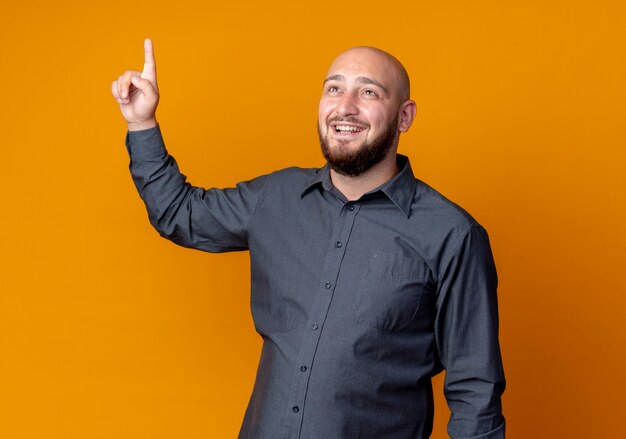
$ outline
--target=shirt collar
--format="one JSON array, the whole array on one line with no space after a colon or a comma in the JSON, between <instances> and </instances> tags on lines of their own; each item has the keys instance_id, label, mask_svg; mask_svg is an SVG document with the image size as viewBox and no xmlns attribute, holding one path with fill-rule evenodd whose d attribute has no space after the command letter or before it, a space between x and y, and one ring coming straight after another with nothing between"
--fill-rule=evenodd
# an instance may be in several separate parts
<instances>
[{"instance_id":1,"label":"shirt collar","mask_svg":"<svg viewBox=\"0 0 626 439\"><path fill-rule=\"evenodd\" d=\"M364 194L362 198L375 193L381 192L387 196L404 214L408 218L410 215L411 207L416 189L415 178L408 157L397 153L397 164L400 172L389 181L378 187ZM322 186L323 189L330 191L333 187L328 162L325 166L317 170L315 175L306 183L301 193L301 198L314 187Z\"/></svg>"}]
</instances>

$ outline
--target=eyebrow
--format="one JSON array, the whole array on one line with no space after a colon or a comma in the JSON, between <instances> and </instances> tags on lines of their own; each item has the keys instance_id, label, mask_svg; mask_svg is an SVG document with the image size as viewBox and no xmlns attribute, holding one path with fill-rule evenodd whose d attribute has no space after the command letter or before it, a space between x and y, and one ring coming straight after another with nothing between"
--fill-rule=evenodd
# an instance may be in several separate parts
<instances>
[{"instance_id":1,"label":"eyebrow","mask_svg":"<svg viewBox=\"0 0 626 439\"><path fill-rule=\"evenodd\" d=\"M382 89L387 94L387 89L380 82L370 78L364 76L360 76L355 79L355 82L363 84L369 84L374 85ZM324 84L329 81L335 80L338 81L345 81L345 76L336 74L338 75L332 75L328 77L324 80Z\"/></svg>"}]
</instances>

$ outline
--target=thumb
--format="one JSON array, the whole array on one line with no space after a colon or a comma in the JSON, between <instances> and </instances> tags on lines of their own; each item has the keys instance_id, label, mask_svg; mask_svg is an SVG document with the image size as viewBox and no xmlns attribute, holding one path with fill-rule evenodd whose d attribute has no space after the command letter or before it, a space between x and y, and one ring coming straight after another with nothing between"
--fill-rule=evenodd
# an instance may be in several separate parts
<instances>
[{"instance_id":1,"label":"thumb","mask_svg":"<svg viewBox=\"0 0 626 439\"><path fill-rule=\"evenodd\" d=\"M142 92L147 97L153 97L157 95L157 93L152 84L149 80L142 78L138 76L133 76L131 79L132 84Z\"/></svg>"}]
</instances>

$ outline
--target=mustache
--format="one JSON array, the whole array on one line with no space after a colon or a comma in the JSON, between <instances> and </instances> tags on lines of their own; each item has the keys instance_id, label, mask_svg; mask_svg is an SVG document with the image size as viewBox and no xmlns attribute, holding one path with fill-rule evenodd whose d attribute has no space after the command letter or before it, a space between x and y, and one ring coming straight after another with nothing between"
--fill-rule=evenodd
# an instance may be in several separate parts
<instances>
[{"instance_id":1,"label":"mustache","mask_svg":"<svg viewBox=\"0 0 626 439\"><path fill-rule=\"evenodd\" d=\"M328 124L329 124L337 122L344 122L358 124L364 126L370 126L366 122L362 121L357 118L353 116L344 117L338 116L336 116L328 120Z\"/></svg>"}]
</instances>

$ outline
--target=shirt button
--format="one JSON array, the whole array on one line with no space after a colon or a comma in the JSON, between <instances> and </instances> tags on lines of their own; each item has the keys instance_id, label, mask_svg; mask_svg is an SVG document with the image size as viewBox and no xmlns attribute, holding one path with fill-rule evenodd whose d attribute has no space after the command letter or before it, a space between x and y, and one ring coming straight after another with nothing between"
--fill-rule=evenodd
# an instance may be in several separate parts
<instances>
[{"instance_id":1,"label":"shirt button","mask_svg":"<svg viewBox=\"0 0 626 439\"><path fill-rule=\"evenodd\" d=\"M341 248L342 247L342 243L339 241L337 241L335 245L337 248Z\"/></svg>"},{"instance_id":2,"label":"shirt button","mask_svg":"<svg viewBox=\"0 0 626 439\"><path fill-rule=\"evenodd\" d=\"M298 413L299 412L299 408L298 406L294 406L293 408L292 406L292 410L294 413Z\"/></svg>"},{"instance_id":3,"label":"shirt button","mask_svg":"<svg viewBox=\"0 0 626 439\"><path fill-rule=\"evenodd\" d=\"M330 282L326 282L324 285L324 286L326 289L330 289L332 285L331 284Z\"/></svg>"},{"instance_id":4,"label":"shirt button","mask_svg":"<svg viewBox=\"0 0 626 439\"><path fill-rule=\"evenodd\" d=\"M353 211L354 209L354 205L348 205L347 208L349 211Z\"/></svg>"},{"instance_id":5,"label":"shirt button","mask_svg":"<svg viewBox=\"0 0 626 439\"><path fill-rule=\"evenodd\" d=\"M317 330L319 326L318 325L317 323L313 323L311 326L311 327L313 330Z\"/></svg>"},{"instance_id":6,"label":"shirt button","mask_svg":"<svg viewBox=\"0 0 626 439\"><path fill-rule=\"evenodd\" d=\"M301 366L300 370L303 372L306 372L307 368L307 366L303 366L305 365Z\"/></svg>"}]
</instances>

